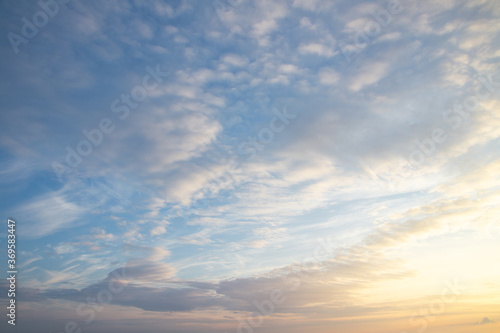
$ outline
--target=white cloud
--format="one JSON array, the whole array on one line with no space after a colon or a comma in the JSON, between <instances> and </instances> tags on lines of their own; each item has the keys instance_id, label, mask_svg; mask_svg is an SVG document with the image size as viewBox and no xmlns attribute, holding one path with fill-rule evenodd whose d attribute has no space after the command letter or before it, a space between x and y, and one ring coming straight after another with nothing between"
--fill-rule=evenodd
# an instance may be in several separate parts
<instances>
[{"instance_id":1,"label":"white cloud","mask_svg":"<svg viewBox=\"0 0 500 333\"><path fill-rule=\"evenodd\" d=\"M37 238L48 235L66 228L74 227L77 221L87 212L85 207L79 205L69 201L62 192L51 193L37 197L13 211L13 215L17 218L24 221L25 225L30 227L21 229L21 232L30 238Z\"/></svg>"},{"instance_id":2,"label":"white cloud","mask_svg":"<svg viewBox=\"0 0 500 333\"><path fill-rule=\"evenodd\" d=\"M340 76L338 72L331 68L323 68L319 70L319 79L320 83L327 85L333 85L339 82Z\"/></svg>"},{"instance_id":3,"label":"white cloud","mask_svg":"<svg viewBox=\"0 0 500 333\"><path fill-rule=\"evenodd\" d=\"M230 65L238 67L242 67L248 64L249 61L247 57L239 55L233 54L227 54L222 57L222 61Z\"/></svg>"},{"instance_id":4,"label":"white cloud","mask_svg":"<svg viewBox=\"0 0 500 333\"><path fill-rule=\"evenodd\" d=\"M158 236L166 233L166 230L164 226L158 226L151 229L150 234L153 236Z\"/></svg>"},{"instance_id":5,"label":"white cloud","mask_svg":"<svg viewBox=\"0 0 500 333\"><path fill-rule=\"evenodd\" d=\"M295 73L299 73L300 71L298 67L294 65L290 64L282 64L284 65L280 65L279 70L280 71L284 73L288 73L292 74Z\"/></svg>"},{"instance_id":6,"label":"white cloud","mask_svg":"<svg viewBox=\"0 0 500 333\"><path fill-rule=\"evenodd\" d=\"M320 4L321 0L294 0L293 2L293 6L296 7L312 11L314 11L317 9L319 4Z\"/></svg>"},{"instance_id":7,"label":"white cloud","mask_svg":"<svg viewBox=\"0 0 500 333\"><path fill-rule=\"evenodd\" d=\"M92 236L94 239L101 240L112 240L114 237L114 235L106 232L104 229L100 228L92 228Z\"/></svg>"},{"instance_id":8,"label":"white cloud","mask_svg":"<svg viewBox=\"0 0 500 333\"><path fill-rule=\"evenodd\" d=\"M172 7L162 1L155 1L154 4L154 9L157 14L161 16L165 16L170 17L170 18L174 16L174 11Z\"/></svg>"},{"instance_id":9,"label":"white cloud","mask_svg":"<svg viewBox=\"0 0 500 333\"><path fill-rule=\"evenodd\" d=\"M191 234L178 238L178 242L186 244L199 245L206 245L214 242L209 238L209 233L210 233L209 229L206 229L199 232Z\"/></svg>"},{"instance_id":10,"label":"white cloud","mask_svg":"<svg viewBox=\"0 0 500 333\"><path fill-rule=\"evenodd\" d=\"M339 52L334 50L333 45L326 45L318 43L310 43L306 44L301 44L299 47L299 52L303 54L315 54L320 56L331 57L337 54Z\"/></svg>"},{"instance_id":11,"label":"white cloud","mask_svg":"<svg viewBox=\"0 0 500 333\"><path fill-rule=\"evenodd\" d=\"M384 77L386 76L388 71L389 71L390 67L388 62L374 61L369 61L364 64L357 74L356 74L350 79L349 88L354 91L358 91L364 88L364 87L372 85L378 82Z\"/></svg>"}]
</instances>

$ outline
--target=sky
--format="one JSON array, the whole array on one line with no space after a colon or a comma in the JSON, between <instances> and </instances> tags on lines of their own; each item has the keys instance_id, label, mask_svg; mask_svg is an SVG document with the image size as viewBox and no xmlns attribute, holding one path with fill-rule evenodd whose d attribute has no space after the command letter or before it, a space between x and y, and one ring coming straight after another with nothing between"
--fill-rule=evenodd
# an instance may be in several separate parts
<instances>
[{"instance_id":1,"label":"sky","mask_svg":"<svg viewBox=\"0 0 500 333\"><path fill-rule=\"evenodd\" d=\"M8 0L0 1L0 213L3 226L0 230L2 332L182 333L333 332L360 333L491 333L500 331L500 231L500 2L493 0L395 0L387 1L331 0L156 0L152 1ZM8 219L16 221L16 325L9 324L6 306L10 303L7 261Z\"/></svg>"}]
</instances>

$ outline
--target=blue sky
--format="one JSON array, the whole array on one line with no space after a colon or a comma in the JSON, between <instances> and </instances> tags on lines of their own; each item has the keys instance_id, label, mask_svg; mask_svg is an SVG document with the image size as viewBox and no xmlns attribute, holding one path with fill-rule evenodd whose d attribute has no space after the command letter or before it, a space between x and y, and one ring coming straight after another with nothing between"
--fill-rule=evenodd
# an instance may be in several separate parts
<instances>
[{"instance_id":1,"label":"blue sky","mask_svg":"<svg viewBox=\"0 0 500 333\"><path fill-rule=\"evenodd\" d=\"M427 332L493 332L500 321L498 309L500 271L490 264L498 250L500 87L500 8L495 1L328 1L324 0L254 1L70 1L37 1L1 2L1 51L0 170L2 217L17 220L20 302L19 326L7 329L24 333L36 327L49 332L63 331L66 323L73 320L83 332L162 331L166 325L174 332L230 332L242 329L241 322L259 314L253 302L265 302L272 290L281 290L287 297L260 324L244 324L256 331L367 332L414 332L425 322ZM423 315L408 323L412 312L456 278L466 291L434 321ZM122 288L89 323L76 309L104 289L116 272L128 273L117 282ZM291 288L287 277L297 278L301 287ZM1 253L6 254L6 232L4 228ZM478 326L472 325L486 317L493 322Z\"/></svg>"}]
</instances>

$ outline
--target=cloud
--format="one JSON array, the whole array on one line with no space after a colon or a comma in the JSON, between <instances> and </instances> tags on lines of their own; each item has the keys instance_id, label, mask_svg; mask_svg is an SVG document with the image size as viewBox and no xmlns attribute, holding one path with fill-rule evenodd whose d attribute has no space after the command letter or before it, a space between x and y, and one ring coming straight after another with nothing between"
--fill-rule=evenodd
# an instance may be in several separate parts
<instances>
[{"instance_id":1,"label":"cloud","mask_svg":"<svg viewBox=\"0 0 500 333\"><path fill-rule=\"evenodd\" d=\"M242 67L248 64L249 60L244 56L239 55L235 54L228 54L223 56L222 61L232 66L241 67Z\"/></svg>"},{"instance_id":2,"label":"cloud","mask_svg":"<svg viewBox=\"0 0 500 333\"><path fill-rule=\"evenodd\" d=\"M322 1L318 0L294 0L293 5L295 7L296 7L312 11L315 11L320 3Z\"/></svg>"},{"instance_id":3,"label":"cloud","mask_svg":"<svg viewBox=\"0 0 500 333\"><path fill-rule=\"evenodd\" d=\"M161 247L151 247L126 243L123 246L123 248L129 256L136 259L141 258L145 260L152 261L159 261L171 255L170 251Z\"/></svg>"},{"instance_id":4,"label":"cloud","mask_svg":"<svg viewBox=\"0 0 500 333\"><path fill-rule=\"evenodd\" d=\"M321 68L319 72L319 80L322 84L329 85L333 85L339 82L340 76L338 72L331 68Z\"/></svg>"},{"instance_id":5,"label":"cloud","mask_svg":"<svg viewBox=\"0 0 500 333\"><path fill-rule=\"evenodd\" d=\"M98 228L92 228L92 236L94 239L101 240L110 240L114 238L114 235L106 232L104 229Z\"/></svg>"},{"instance_id":6,"label":"cloud","mask_svg":"<svg viewBox=\"0 0 500 333\"><path fill-rule=\"evenodd\" d=\"M338 51L334 51L333 46L331 45L326 45L318 43L310 43L306 44L301 44L299 47L299 52L303 54L315 54L320 56L331 57L332 57L338 53Z\"/></svg>"},{"instance_id":7,"label":"cloud","mask_svg":"<svg viewBox=\"0 0 500 333\"><path fill-rule=\"evenodd\" d=\"M257 239L251 240L253 241L248 242L248 245L253 248L263 248L269 245L274 245L274 246L278 245L282 242L288 237L286 232L286 228L273 228L266 227L262 228L258 228L252 231Z\"/></svg>"},{"instance_id":8,"label":"cloud","mask_svg":"<svg viewBox=\"0 0 500 333\"><path fill-rule=\"evenodd\" d=\"M277 28L278 24L277 20L286 16L287 10L287 6L284 4L276 1L266 2L264 7L264 2L258 1L259 5L262 9L263 19L258 19L258 22L253 24L252 34L258 38L264 35L268 34Z\"/></svg>"},{"instance_id":9,"label":"cloud","mask_svg":"<svg viewBox=\"0 0 500 333\"><path fill-rule=\"evenodd\" d=\"M158 236L166 233L166 230L164 226L158 226L151 229L150 234L153 236Z\"/></svg>"},{"instance_id":10,"label":"cloud","mask_svg":"<svg viewBox=\"0 0 500 333\"><path fill-rule=\"evenodd\" d=\"M170 265L165 263L153 261L148 258L143 259L137 259L129 260L125 266L117 269L109 274L117 273L122 270L126 271L125 277L121 280L145 285L152 283L158 283L167 282L176 275L176 269Z\"/></svg>"},{"instance_id":11,"label":"cloud","mask_svg":"<svg viewBox=\"0 0 500 333\"><path fill-rule=\"evenodd\" d=\"M354 291L386 277L400 278L408 275L403 272L398 272L393 263L378 259L374 257L364 258L358 257L348 263L341 259L329 262L313 262L295 266L288 266L274 272L268 277L243 278L223 281L216 284L174 280L174 270L166 264L155 264L138 260L110 272L105 280L79 290L48 290L40 294L40 297L71 300L76 302L84 300L88 297L95 297L100 290L106 290L111 280L117 286L122 286L124 290L113 296L112 304L137 307L149 311L180 311L184 312L196 309L204 309L221 307L235 311L252 311L254 306L252 302L266 300L273 290L280 290L287 300L283 307L276 310L281 313L292 312L302 312L303 307L312 302L324 305L329 304L337 306L347 305L355 298ZM147 287L152 283L178 284L178 287Z\"/></svg>"},{"instance_id":12,"label":"cloud","mask_svg":"<svg viewBox=\"0 0 500 333\"><path fill-rule=\"evenodd\" d=\"M20 265L19 266L20 268L24 268L32 264L32 263L40 260L44 258L43 257L38 255L36 255L25 261L22 261Z\"/></svg>"},{"instance_id":13,"label":"cloud","mask_svg":"<svg viewBox=\"0 0 500 333\"><path fill-rule=\"evenodd\" d=\"M75 252L76 250L73 246L69 244L64 243L53 247L54 252L58 255L66 254Z\"/></svg>"},{"instance_id":14,"label":"cloud","mask_svg":"<svg viewBox=\"0 0 500 333\"><path fill-rule=\"evenodd\" d=\"M492 322L489 318L485 317L478 323L478 325L482 325L491 324L495 322L493 320Z\"/></svg>"},{"instance_id":15,"label":"cloud","mask_svg":"<svg viewBox=\"0 0 500 333\"><path fill-rule=\"evenodd\" d=\"M21 232L30 238L37 238L45 236L66 228L74 227L75 223L86 213L86 208L69 201L66 196L62 192L46 194L35 198L29 202L13 210L12 215L18 219L24 221L25 225L31 227L21 229Z\"/></svg>"},{"instance_id":16,"label":"cloud","mask_svg":"<svg viewBox=\"0 0 500 333\"><path fill-rule=\"evenodd\" d=\"M363 326L375 318L385 325L377 331L397 330L389 317L405 318L405 309L419 306L408 294L429 295L445 270L474 271L477 259L455 266L435 259L467 251L465 245L478 239L481 246L470 250L471 257L480 258L494 249L485 236L496 238L499 195L498 183L499 97L493 93L473 112L453 114L453 123L443 119L443 113L478 89L488 91L477 79L497 72L498 6L491 1L468 3L444 1L405 2L404 11L361 48L351 48L351 62L346 62L338 46L352 38L385 4L368 2L288 1L248 1L206 2L193 6L190 1L138 3L71 3L14 57L6 52L3 64L5 103L0 122L3 190L5 210L20 220L20 236L45 237L49 246L38 248L37 242L28 244L30 253L47 252L50 256L28 260L20 300L30 300L22 312L42 308L52 317L100 293L119 272L129 272L116 283L124 286L92 327L104 332L113 324L145 327L150 332L154 319L159 333L167 324L173 331L233 330L239 319L256 313L255 302L267 301L274 289L282 291L285 299L267 319L262 331L303 330L314 324L318 332L341 331L377 329ZM101 118L109 117L117 127L62 184L55 184L50 163L84 138L81 130L95 128ZM170 75L122 120L109 108L112 101L128 94L158 62ZM297 116L249 160L237 148L270 128L275 109L284 107ZM423 152L424 162L402 175L400 166L429 139L437 127L448 137L430 153ZM17 17L34 15L29 7L5 11L5 27L20 29ZM316 237L332 234L332 247L317 249ZM488 313L481 308L469 319L470 323ZM52 234L68 229L63 242ZM443 252L426 256L439 243ZM229 161L236 161L239 167L229 168Z\"/></svg>"},{"instance_id":17,"label":"cloud","mask_svg":"<svg viewBox=\"0 0 500 333\"><path fill-rule=\"evenodd\" d=\"M206 245L214 242L209 237L210 231L211 233L210 229L204 229L204 230L178 238L177 241L181 243L187 244L198 245Z\"/></svg>"},{"instance_id":18,"label":"cloud","mask_svg":"<svg viewBox=\"0 0 500 333\"><path fill-rule=\"evenodd\" d=\"M354 91L358 91L364 88L380 81L387 73L390 67L388 62L369 62L364 64L357 74L352 77L350 81L349 88Z\"/></svg>"}]
</instances>

